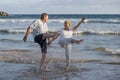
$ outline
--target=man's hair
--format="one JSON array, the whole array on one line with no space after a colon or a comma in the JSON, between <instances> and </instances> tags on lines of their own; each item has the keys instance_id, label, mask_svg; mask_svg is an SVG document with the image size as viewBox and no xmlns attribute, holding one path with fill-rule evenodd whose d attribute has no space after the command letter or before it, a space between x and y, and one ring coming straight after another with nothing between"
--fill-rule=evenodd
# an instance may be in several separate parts
<instances>
[{"instance_id":1,"label":"man's hair","mask_svg":"<svg viewBox=\"0 0 120 80\"><path fill-rule=\"evenodd\" d=\"M40 18L43 19L45 17L49 15L46 13L42 13Z\"/></svg>"}]
</instances>

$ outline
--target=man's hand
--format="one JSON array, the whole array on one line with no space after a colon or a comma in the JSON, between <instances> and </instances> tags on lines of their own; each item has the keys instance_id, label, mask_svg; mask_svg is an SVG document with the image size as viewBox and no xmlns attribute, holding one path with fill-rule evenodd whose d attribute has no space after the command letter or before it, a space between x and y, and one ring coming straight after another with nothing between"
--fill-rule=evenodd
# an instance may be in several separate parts
<instances>
[{"instance_id":1,"label":"man's hand","mask_svg":"<svg viewBox=\"0 0 120 80\"><path fill-rule=\"evenodd\" d=\"M23 41L26 42L27 40L27 36L24 36Z\"/></svg>"}]
</instances>

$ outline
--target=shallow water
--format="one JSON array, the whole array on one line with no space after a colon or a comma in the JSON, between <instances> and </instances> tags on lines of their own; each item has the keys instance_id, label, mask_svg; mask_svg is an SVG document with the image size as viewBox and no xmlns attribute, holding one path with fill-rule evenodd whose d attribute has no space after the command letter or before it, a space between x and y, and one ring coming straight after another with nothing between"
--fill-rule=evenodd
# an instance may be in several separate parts
<instances>
[{"instance_id":1,"label":"shallow water","mask_svg":"<svg viewBox=\"0 0 120 80\"><path fill-rule=\"evenodd\" d=\"M84 41L78 45L77 44L73 44L72 49L71 68L68 72L64 70L65 62L65 58L64 49L59 46L58 43L58 39L52 43L50 47L48 47L47 60L49 64L47 65L51 68L49 72L45 71L44 73L45 74L40 76L39 72L36 72L39 66L41 55L40 49L38 44L34 43L32 35L30 34L26 43L25 44L22 40L27 27L31 22L39 17L39 15L12 15L8 17L0 17L0 62L1 60L0 67L0 80L43 80L40 78L44 78L47 80L97 80L119 80L120 76L120 40L120 15L50 15L50 18L48 22L48 26L50 31L53 32L60 29L61 28L63 28L63 24L65 20L69 20L68 19L72 21L72 27L76 25L81 18L83 16L87 16L87 19L84 24L82 24L80 28L74 33L73 38L76 39L84 39ZM8 63L2 63L4 62L10 62Z\"/></svg>"},{"instance_id":2,"label":"shallow water","mask_svg":"<svg viewBox=\"0 0 120 80\"><path fill-rule=\"evenodd\" d=\"M3 61L1 62L0 63L0 80L38 80L44 80L42 79L49 80L87 80L96 80L97 77L97 80L119 80L120 76L120 59L118 56L114 55L108 55L100 52L99 55L95 53L90 55L91 54L85 53L87 54L82 54L82 53L78 55L77 56L75 52L73 57L72 55L70 70L65 70L65 58L64 53L57 55L57 53L51 53L47 54L47 63L46 65L48 70L43 71L42 75L39 70L39 65L41 56L40 51L21 50L3 50L1 51L0 52L0 61ZM8 62L10 63L5 63Z\"/></svg>"},{"instance_id":3,"label":"shallow water","mask_svg":"<svg viewBox=\"0 0 120 80\"><path fill-rule=\"evenodd\" d=\"M64 66L62 65L65 63L53 63L49 64L49 67L52 67L48 70L50 71L44 71L41 75L41 73L35 71L38 69L38 65L32 64L21 64L11 63L13 64L9 63L0 63L0 80L22 80L20 79L25 80L44 80L42 79L47 80L97 80L95 79L100 80L119 80L120 76L120 68L119 70L120 65L108 64L110 65L106 64L92 63L76 63L72 64L70 69L68 70L64 70Z\"/></svg>"}]
</instances>

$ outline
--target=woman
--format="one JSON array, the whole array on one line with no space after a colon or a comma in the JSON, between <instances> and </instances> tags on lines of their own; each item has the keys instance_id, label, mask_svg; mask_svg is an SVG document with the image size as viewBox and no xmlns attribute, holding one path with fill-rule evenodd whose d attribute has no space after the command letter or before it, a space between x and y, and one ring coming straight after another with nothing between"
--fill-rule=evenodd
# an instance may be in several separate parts
<instances>
[{"instance_id":1,"label":"woman","mask_svg":"<svg viewBox=\"0 0 120 80\"><path fill-rule=\"evenodd\" d=\"M71 22L69 21L65 21L64 24L64 28L63 28L57 32L53 39L47 44L50 45L54 40L58 38L58 36L60 36L59 39L59 45L65 49L66 59L66 69L69 69L70 65L70 60L72 47L72 43L77 43L78 44L83 41L83 39L79 40L76 40L72 38L72 36L73 32L77 30L81 23L84 22L85 18L84 16L81 21L75 26L71 29L70 30Z\"/></svg>"}]
</instances>

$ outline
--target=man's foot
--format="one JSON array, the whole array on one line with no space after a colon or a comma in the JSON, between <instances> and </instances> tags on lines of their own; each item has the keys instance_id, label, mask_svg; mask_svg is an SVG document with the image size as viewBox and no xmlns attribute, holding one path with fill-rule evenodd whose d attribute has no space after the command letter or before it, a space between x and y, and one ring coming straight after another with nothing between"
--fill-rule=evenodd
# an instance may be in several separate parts
<instances>
[{"instance_id":1,"label":"man's foot","mask_svg":"<svg viewBox=\"0 0 120 80\"><path fill-rule=\"evenodd\" d=\"M44 72L41 68L40 68L36 71L41 74Z\"/></svg>"},{"instance_id":2,"label":"man's foot","mask_svg":"<svg viewBox=\"0 0 120 80\"><path fill-rule=\"evenodd\" d=\"M64 69L69 70L69 66L68 66Z\"/></svg>"},{"instance_id":3,"label":"man's foot","mask_svg":"<svg viewBox=\"0 0 120 80\"><path fill-rule=\"evenodd\" d=\"M46 71L46 67L43 66L42 68L39 68L39 73L42 74Z\"/></svg>"}]
</instances>

